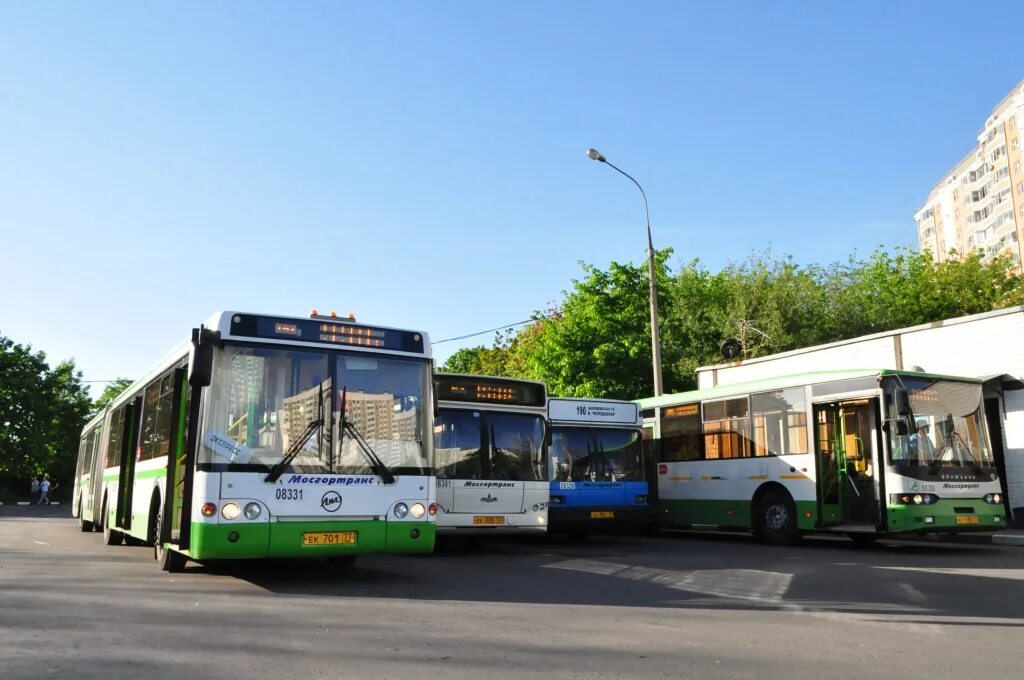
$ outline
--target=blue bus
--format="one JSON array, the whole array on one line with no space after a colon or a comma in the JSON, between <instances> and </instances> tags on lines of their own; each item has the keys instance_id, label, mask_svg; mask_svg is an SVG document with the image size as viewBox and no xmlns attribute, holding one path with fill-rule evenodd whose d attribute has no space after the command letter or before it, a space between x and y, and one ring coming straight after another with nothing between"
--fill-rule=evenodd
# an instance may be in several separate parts
<instances>
[{"instance_id":1,"label":"blue bus","mask_svg":"<svg viewBox=\"0 0 1024 680\"><path fill-rule=\"evenodd\" d=\"M642 421L638 404L614 400L548 398L548 418L551 425L549 531L566 534L581 540L595 530L637 528L646 523L648 510L648 486L645 479L642 454Z\"/></svg>"}]
</instances>

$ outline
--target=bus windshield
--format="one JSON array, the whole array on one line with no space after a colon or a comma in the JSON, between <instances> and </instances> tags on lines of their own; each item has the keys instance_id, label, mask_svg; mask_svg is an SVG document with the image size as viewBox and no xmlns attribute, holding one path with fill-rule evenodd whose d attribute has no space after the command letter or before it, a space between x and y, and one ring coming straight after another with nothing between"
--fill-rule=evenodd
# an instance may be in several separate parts
<instances>
[{"instance_id":1,"label":"bus windshield","mask_svg":"<svg viewBox=\"0 0 1024 680\"><path fill-rule=\"evenodd\" d=\"M267 470L280 461L314 422L323 419L299 450L285 471L310 473L329 472L352 474L374 474L369 461L350 438L339 437L343 393L345 397L345 419L354 426L392 474L424 474L431 468L423 438L426 427L423 401L430 376L428 363L369 354L364 356L337 352L302 351L228 346L217 354L198 462L222 470L245 471Z\"/></svg>"},{"instance_id":2,"label":"bus windshield","mask_svg":"<svg viewBox=\"0 0 1024 680\"><path fill-rule=\"evenodd\" d=\"M598 482L643 481L640 432L636 430L574 427L554 427L552 433L552 481L589 481Z\"/></svg>"},{"instance_id":3,"label":"bus windshield","mask_svg":"<svg viewBox=\"0 0 1024 680\"><path fill-rule=\"evenodd\" d=\"M434 428L437 474L438 478L507 480L512 481L544 481L546 477L546 462L544 454L544 428L542 416L537 415L454 409L441 409Z\"/></svg>"},{"instance_id":4,"label":"bus windshield","mask_svg":"<svg viewBox=\"0 0 1024 680\"><path fill-rule=\"evenodd\" d=\"M890 463L897 466L925 466L933 468L975 466L990 467L994 465L992 452L986 428L982 406L982 388L980 384L953 382L903 376L901 382L908 391L912 413L909 417L909 433L901 436L894 427L889 431Z\"/></svg>"}]
</instances>

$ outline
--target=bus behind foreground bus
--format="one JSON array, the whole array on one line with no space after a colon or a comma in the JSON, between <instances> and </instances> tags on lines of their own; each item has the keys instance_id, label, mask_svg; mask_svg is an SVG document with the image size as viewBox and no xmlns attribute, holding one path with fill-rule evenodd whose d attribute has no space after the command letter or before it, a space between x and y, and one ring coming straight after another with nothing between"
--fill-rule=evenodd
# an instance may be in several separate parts
<instances>
[{"instance_id":1,"label":"bus behind foreground bus","mask_svg":"<svg viewBox=\"0 0 1024 680\"><path fill-rule=\"evenodd\" d=\"M543 383L506 378L437 373L435 379L439 409L434 425L434 444L437 480L438 532L451 535L494 536L515 533L541 533L546 531L549 493L547 459L546 389Z\"/></svg>"},{"instance_id":2,"label":"bus behind foreground bus","mask_svg":"<svg viewBox=\"0 0 1024 680\"><path fill-rule=\"evenodd\" d=\"M548 531L564 533L576 539L584 539L591 531L609 529L636 529L646 524L648 509L648 486L645 480L641 444L642 421L637 403L617 400L550 398L548 402L548 417L551 429L550 470L551 475Z\"/></svg>"},{"instance_id":3,"label":"bus behind foreground bus","mask_svg":"<svg viewBox=\"0 0 1024 680\"><path fill-rule=\"evenodd\" d=\"M346 565L361 553L432 551L435 537L431 441L432 389L429 341L422 332L363 325L334 316L302 318L228 312L216 314L87 424L82 437L72 507L83 531L102 529L107 545L119 545L126 536L151 545L163 570L179 571L189 559L288 557L327 557Z\"/></svg>"},{"instance_id":4,"label":"bus behind foreground bus","mask_svg":"<svg viewBox=\"0 0 1024 680\"><path fill-rule=\"evenodd\" d=\"M753 529L757 536L773 544L793 544L806 532L838 532L864 544L885 535L1003 530L1006 515L983 410L981 381L893 369L807 373L640 400L646 427L652 427L657 459L658 522L663 526Z\"/></svg>"}]
</instances>

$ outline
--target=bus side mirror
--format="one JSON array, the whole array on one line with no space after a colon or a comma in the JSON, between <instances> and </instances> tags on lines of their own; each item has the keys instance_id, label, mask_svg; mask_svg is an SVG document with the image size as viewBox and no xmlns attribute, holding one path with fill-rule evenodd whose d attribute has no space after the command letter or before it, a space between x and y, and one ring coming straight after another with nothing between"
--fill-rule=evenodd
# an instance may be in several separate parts
<instances>
[{"instance_id":1,"label":"bus side mirror","mask_svg":"<svg viewBox=\"0 0 1024 680\"><path fill-rule=\"evenodd\" d=\"M188 373L188 384L193 387L207 387L212 383L212 376L214 351L221 338L220 332L201 327L192 331L192 346L190 350Z\"/></svg>"},{"instance_id":2,"label":"bus side mirror","mask_svg":"<svg viewBox=\"0 0 1024 680\"><path fill-rule=\"evenodd\" d=\"M909 416L911 412L911 408L908 393L906 389L902 387L896 387L894 394L894 401L897 415L902 417Z\"/></svg>"},{"instance_id":3,"label":"bus side mirror","mask_svg":"<svg viewBox=\"0 0 1024 680\"><path fill-rule=\"evenodd\" d=\"M893 420L884 422L882 427L885 432L889 433L895 430L895 434L904 436L909 434L909 427L906 421L902 419L898 420Z\"/></svg>"}]
</instances>

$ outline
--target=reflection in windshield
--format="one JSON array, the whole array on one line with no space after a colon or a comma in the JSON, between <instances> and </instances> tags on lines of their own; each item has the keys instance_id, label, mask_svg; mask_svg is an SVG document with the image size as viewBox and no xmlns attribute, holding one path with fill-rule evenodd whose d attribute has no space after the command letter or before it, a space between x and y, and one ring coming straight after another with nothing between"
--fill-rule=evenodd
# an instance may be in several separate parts
<instances>
[{"instance_id":1,"label":"reflection in windshield","mask_svg":"<svg viewBox=\"0 0 1024 680\"><path fill-rule=\"evenodd\" d=\"M637 430L571 427L553 428L551 457L552 463L552 479L563 481L594 481L599 482L622 481L643 481L640 434Z\"/></svg>"},{"instance_id":2,"label":"reflection in windshield","mask_svg":"<svg viewBox=\"0 0 1024 680\"><path fill-rule=\"evenodd\" d=\"M333 472L351 474L374 474L366 457L351 438L339 439L341 392L346 391L346 417L358 430L393 474L421 474L431 466L423 439L425 428L423 403L430 367L422 361L341 354L227 347L217 357L198 463L234 466L258 465L268 467L280 462L284 454L318 416L322 394L325 422L300 450L286 470L301 472ZM331 376L331 358L336 362Z\"/></svg>"},{"instance_id":3,"label":"reflection in windshield","mask_svg":"<svg viewBox=\"0 0 1024 680\"><path fill-rule=\"evenodd\" d=\"M909 393L911 409L909 434L899 435L894 428L890 431L890 461L897 466L928 466L934 468L972 466L992 467L994 463L984 420L981 385L977 384L935 381L926 379L904 377L903 382Z\"/></svg>"},{"instance_id":4,"label":"reflection in windshield","mask_svg":"<svg viewBox=\"0 0 1024 680\"><path fill-rule=\"evenodd\" d=\"M547 477L546 463L543 442L544 436L543 419L539 416L483 411L442 409L434 425L435 455L438 478L485 479L520 481L544 481Z\"/></svg>"},{"instance_id":5,"label":"reflection in windshield","mask_svg":"<svg viewBox=\"0 0 1024 680\"><path fill-rule=\"evenodd\" d=\"M223 351L216 363L200 463L272 465L280 461L284 453L319 415L319 396L330 399L331 389L327 358L324 354L250 348L229 348ZM321 427L303 446L291 465L293 469L312 472L329 468L329 433Z\"/></svg>"},{"instance_id":6,"label":"reflection in windshield","mask_svg":"<svg viewBox=\"0 0 1024 680\"><path fill-rule=\"evenodd\" d=\"M376 357L342 356L337 359L338 386L333 417L334 432L339 432L342 392L345 397L345 419L356 429L383 464L394 474L422 474L429 466L424 445L424 417L423 400L426 365L416 361ZM338 437L336 447L337 471L352 474L374 474L370 462L353 437Z\"/></svg>"}]
</instances>

